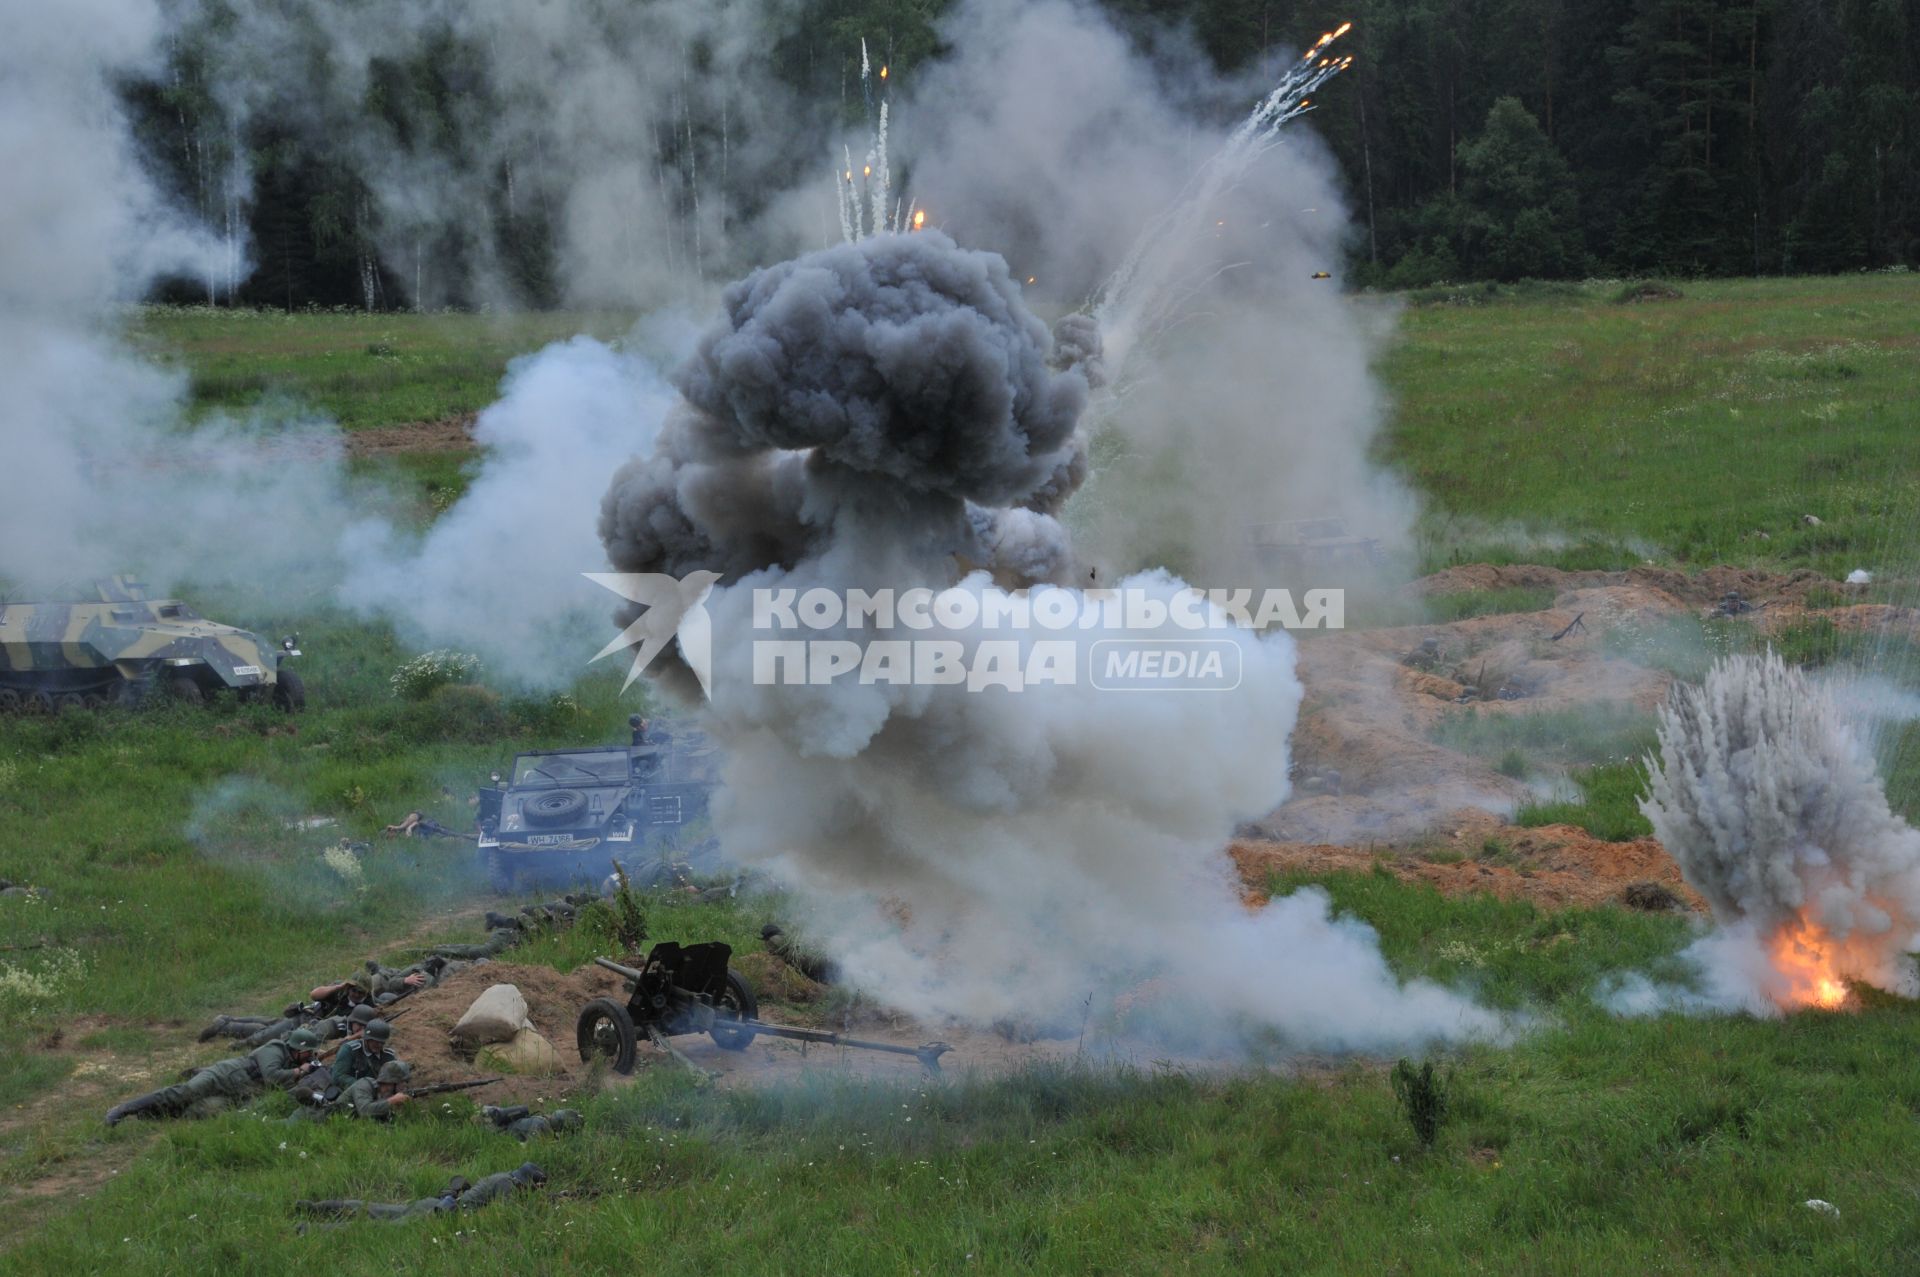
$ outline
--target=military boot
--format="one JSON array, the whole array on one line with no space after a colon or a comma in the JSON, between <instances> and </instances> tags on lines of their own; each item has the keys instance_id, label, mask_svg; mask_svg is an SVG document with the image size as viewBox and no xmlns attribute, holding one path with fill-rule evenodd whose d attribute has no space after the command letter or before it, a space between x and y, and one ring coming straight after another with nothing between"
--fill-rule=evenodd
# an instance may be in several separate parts
<instances>
[{"instance_id":1,"label":"military boot","mask_svg":"<svg viewBox=\"0 0 1920 1277\"><path fill-rule=\"evenodd\" d=\"M143 1115L153 1109L157 1098L156 1094L150 1093L123 1102L108 1111L105 1117L106 1124L110 1127L115 1126L128 1117Z\"/></svg>"},{"instance_id":2,"label":"military boot","mask_svg":"<svg viewBox=\"0 0 1920 1277\"><path fill-rule=\"evenodd\" d=\"M203 1043L223 1034L232 1018L224 1014L217 1016L211 1024L200 1032L197 1040Z\"/></svg>"}]
</instances>

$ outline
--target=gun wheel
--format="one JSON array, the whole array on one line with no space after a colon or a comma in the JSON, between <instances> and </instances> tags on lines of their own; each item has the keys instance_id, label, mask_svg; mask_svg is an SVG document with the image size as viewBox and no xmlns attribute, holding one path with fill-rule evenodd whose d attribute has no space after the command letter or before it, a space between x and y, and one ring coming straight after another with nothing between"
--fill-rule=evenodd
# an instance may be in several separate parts
<instances>
[{"instance_id":1,"label":"gun wheel","mask_svg":"<svg viewBox=\"0 0 1920 1277\"><path fill-rule=\"evenodd\" d=\"M751 1044L755 1035L754 1029L745 1025L728 1022L757 1019L757 1002L750 988L739 974L728 969L725 989L716 1005L714 1022L709 1034L717 1045L725 1050L743 1051Z\"/></svg>"},{"instance_id":2,"label":"gun wheel","mask_svg":"<svg viewBox=\"0 0 1920 1277\"><path fill-rule=\"evenodd\" d=\"M583 1009L577 1023L577 1043L582 1063L590 1063L597 1058L607 1059L614 1072L624 1075L633 1073L636 1061L637 1037L633 1021L625 1007L609 999L601 998L590 1001Z\"/></svg>"}]
</instances>

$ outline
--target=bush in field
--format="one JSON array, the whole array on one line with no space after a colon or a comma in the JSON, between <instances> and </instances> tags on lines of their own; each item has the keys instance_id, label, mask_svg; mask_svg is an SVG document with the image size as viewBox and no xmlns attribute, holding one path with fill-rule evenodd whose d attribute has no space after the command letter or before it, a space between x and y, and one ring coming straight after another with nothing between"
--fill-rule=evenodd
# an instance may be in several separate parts
<instances>
[{"instance_id":1,"label":"bush in field","mask_svg":"<svg viewBox=\"0 0 1920 1277\"><path fill-rule=\"evenodd\" d=\"M1411 1126L1423 1146L1431 1147L1447 1117L1450 1100L1447 1080L1440 1074L1430 1059L1417 1067L1403 1057L1396 1064L1391 1074L1393 1090Z\"/></svg>"},{"instance_id":2,"label":"bush in field","mask_svg":"<svg viewBox=\"0 0 1920 1277\"><path fill-rule=\"evenodd\" d=\"M476 680L481 668L480 657L450 649L437 649L419 655L405 662L394 672L389 681L393 694L403 699L423 700L443 686L470 684Z\"/></svg>"}]
</instances>

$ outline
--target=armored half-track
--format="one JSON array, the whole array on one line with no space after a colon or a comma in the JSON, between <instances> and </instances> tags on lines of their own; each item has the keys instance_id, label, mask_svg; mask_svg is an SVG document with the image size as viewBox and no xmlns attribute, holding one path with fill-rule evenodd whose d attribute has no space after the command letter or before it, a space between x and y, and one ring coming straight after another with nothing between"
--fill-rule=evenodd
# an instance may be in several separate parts
<instances>
[{"instance_id":1,"label":"armored half-track","mask_svg":"<svg viewBox=\"0 0 1920 1277\"><path fill-rule=\"evenodd\" d=\"M123 576L98 583L96 602L0 602L0 712L51 712L116 704L135 704L154 695L168 695L195 703L222 692L247 700L268 700L291 712L305 707L302 681L282 663L301 654L293 636L271 643L257 634L203 618L182 600L146 598L145 586Z\"/></svg>"},{"instance_id":2,"label":"armored half-track","mask_svg":"<svg viewBox=\"0 0 1920 1277\"><path fill-rule=\"evenodd\" d=\"M493 887L503 892L580 883L599 884L611 873L616 858L630 871L664 857L697 861L707 849L694 831L704 828L710 796L718 778L719 752L702 734L635 730L631 744L520 753L510 774L478 792L476 849Z\"/></svg>"}]
</instances>

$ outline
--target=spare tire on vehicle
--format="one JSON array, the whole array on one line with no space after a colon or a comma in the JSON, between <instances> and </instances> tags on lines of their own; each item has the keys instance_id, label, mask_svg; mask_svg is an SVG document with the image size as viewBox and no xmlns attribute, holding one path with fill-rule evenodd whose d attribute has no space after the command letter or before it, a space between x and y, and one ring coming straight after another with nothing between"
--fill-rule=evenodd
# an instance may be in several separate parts
<instances>
[{"instance_id":1,"label":"spare tire on vehicle","mask_svg":"<svg viewBox=\"0 0 1920 1277\"><path fill-rule=\"evenodd\" d=\"M523 802L522 811L528 825L551 827L574 823L587 810L587 796L576 791L554 791L540 794Z\"/></svg>"}]
</instances>

